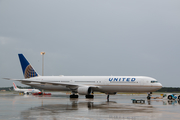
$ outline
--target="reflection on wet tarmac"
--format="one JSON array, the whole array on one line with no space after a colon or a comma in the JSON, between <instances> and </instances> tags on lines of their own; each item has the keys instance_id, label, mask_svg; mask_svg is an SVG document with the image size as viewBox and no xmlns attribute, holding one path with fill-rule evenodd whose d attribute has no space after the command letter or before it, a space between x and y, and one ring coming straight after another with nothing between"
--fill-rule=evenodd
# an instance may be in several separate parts
<instances>
[{"instance_id":1,"label":"reflection on wet tarmac","mask_svg":"<svg viewBox=\"0 0 180 120\"><path fill-rule=\"evenodd\" d=\"M65 118L69 117L69 120L71 117L71 119L75 117L76 118L81 118L81 117L91 119L95 116L94 119L100 115L103 119L107 118L111 116L112 117L115 115L121 116L123 115L124 117L124 114L129 116L131 116L127 114L144 113L153 113L155 110L156 109L152 107L154 106L136 106L125 104L119 104L114 101L98 103L91 102L87 101L83 102L79 102L76 100L71 100L71 102L67 104L47 104L45 105L32 108L30 108L27 110L21 112L21 114L23 117L24 118L33 119L39 117L37 116L41 116L41 118L44 118L48 116L54 116L54 118L56 118L55 116L57 116ZM86 111L88 113L83 113ZM77 115L79 116L76 116Z\"/></svg>"},{"instance_id":2,"label":"reflection on wet tarmac","mask_svg":"<svg viewBox=\"0 0 180 120\"><path fill-rule=\"evenodd\" d=\"M180 117L178 111L180 110L180 106L179 101L155 100L146 101L146 104L133 104L131 100L132 98L139 99L144 99L147 97L144 95L120 95L110 96L110 100L108 103L106 100L106 96L102 95L95 95L95 99L86 99L82 96L77 99L69 99L68 95L59 94L61 95L43 96L37 96L39 97L31 96L24 96L12 95L4 96L0 95L0 102L1 108L0 113L1 119L33 119L37 120L42 119L52 120L69 119L85 119L89 120L98 119L113 119L132 120L156 119L160 120L169 119L179 119Z\"/></svg>"},{"instance_id":3,"label":"reflection on wet tarmac","mask_svg":"<svg viewBox=\"0 0 180 120\"><path fill-rule=\"evenodd\" d=\"M180 105L180 100L163 100L163 105Z\"/></svg>"}]
</instances>

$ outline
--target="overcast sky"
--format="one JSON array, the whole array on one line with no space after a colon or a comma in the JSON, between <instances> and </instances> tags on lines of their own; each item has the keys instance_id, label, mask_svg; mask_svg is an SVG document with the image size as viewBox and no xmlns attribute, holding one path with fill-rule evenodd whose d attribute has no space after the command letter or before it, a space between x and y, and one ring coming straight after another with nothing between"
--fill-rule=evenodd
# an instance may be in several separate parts
<instances>
[{"instance_id":1,"label":"overcast sky","mask_svg":"<svg viewBox=\"0 0 180 120\"><path fill-rule=\"evenodd\" d=\"M86 76L107 76L111 75L122 76L126 75L139 76L147 76L155 78L165 87L180 87L180 0L95 0L55 0L51 1L39 0L32 0L28 1L20 0L0 0L0 82L1 80L0 87L5 87L12 86L12 81L8 81L1 78L24 78L18 57L18 53L23 53L38 73L42 75L42 57L40 54L41 51L45 51L45 75ZM19 82L14 82L18 85L23 85Z\"/></svg>"}]
</instances>

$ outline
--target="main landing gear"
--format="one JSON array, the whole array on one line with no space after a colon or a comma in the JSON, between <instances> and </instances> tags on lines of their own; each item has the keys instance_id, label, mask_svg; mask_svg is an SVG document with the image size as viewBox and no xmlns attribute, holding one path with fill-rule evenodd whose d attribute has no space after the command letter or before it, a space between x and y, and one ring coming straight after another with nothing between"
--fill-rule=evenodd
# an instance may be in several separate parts
<instances>
[{"instance_id":1,"label":"main landing gear","mask_svg":"<svg viewBox=\"0 0 180 120\"><path fill-rule=\"evenodd\" d=\"M71 96L70 94L70 98L78 98L78 95L72 94ZM94 95L85 95L86 98L94 98Z\"/></svg>"},{"instance_id":2,"label":"main landing gear","mask_svg":"<svg viewBox=\"0 0 180 120\"><path fill-rule=\"evenodd\" d=\"M78 98L78 95L73 94L69 96L71 97L69 98Z\"/></svg>"},{"instance_id":3,"label":"main landing gear","mask_svg":"<svg viewBox=\"0 0 180 120\"><path fill-rule=\"evenodd\" d=\"M151 97L152 92L149 92L147 98L148 101L149 99L150 101Z\"/></svg>"},{"instance_id":4,"label":"main landing gear","mask_svg":"<svg viewBox=\"0 0 180 120\"><path fill-rule=\"evenodd\" d=\"M84 97L89 98L94 98L94 95L87 95Z\"/></svg>"}]
</instances>

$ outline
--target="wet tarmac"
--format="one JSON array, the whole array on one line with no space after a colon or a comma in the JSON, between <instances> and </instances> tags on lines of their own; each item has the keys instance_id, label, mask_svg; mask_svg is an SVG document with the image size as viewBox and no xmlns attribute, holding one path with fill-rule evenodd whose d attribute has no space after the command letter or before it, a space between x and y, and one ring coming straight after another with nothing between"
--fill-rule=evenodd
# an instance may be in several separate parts
<instances>
[{"instance_id":1,"label":"wet tarmac","mask_svg":"<svg viewBox=\"0 0 180 120\"><path fill-rule=\"evenodd\" d=\"M103 94L99 94L95 95L94 99L87 99L83 96L81 96L77 99L70 99L69 96L64 93L54 93L50 96L43 96L21 95L10 93L12 94L0 94L0 120L67 120L96 120L111 120L115 119L126 120L145 120L143 119L149 120L153 119L154 120L180 120L180 103L177 101L170 101L157 99L148 101L146 100L146 95L120 95L122 94L115 95L111 95L109 102L105 101L107 96ZM132 99L145 99L145 104L136 103L132 103Z\"/></svg>"}]
</instances>

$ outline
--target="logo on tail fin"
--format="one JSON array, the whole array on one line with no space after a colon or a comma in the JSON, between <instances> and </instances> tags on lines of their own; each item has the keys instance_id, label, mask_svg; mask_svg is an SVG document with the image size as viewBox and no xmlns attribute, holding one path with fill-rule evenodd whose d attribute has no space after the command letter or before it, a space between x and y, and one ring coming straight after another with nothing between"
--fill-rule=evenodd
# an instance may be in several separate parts
<instances>
[{"instance_id":1,"label":"logo on tail fin","mask_svg":"<svg viewBox=\"0 0 180 120\"><path fill-rule=\"evenodd\" d=\"M28 65L25 70L24 75L25 78L28 78L38 76L38 75L32 67L31 65Z\"/></svg>"},{"instance_id":2,"label":"logo on tail fin","mask_svg":"<svg viewBox=\"0 0 180 120\"><path fill-rule=\"evenodd\" d=\"M14 89L18 89L17 88L14 82L13 81Z\"/></svg>"}]
</instances>

